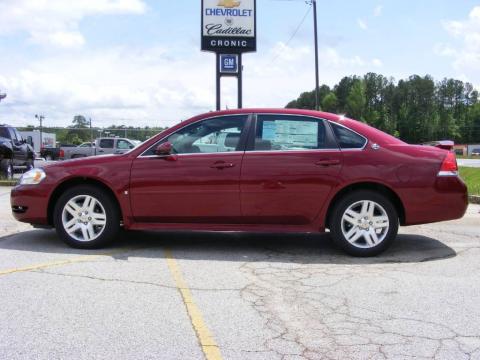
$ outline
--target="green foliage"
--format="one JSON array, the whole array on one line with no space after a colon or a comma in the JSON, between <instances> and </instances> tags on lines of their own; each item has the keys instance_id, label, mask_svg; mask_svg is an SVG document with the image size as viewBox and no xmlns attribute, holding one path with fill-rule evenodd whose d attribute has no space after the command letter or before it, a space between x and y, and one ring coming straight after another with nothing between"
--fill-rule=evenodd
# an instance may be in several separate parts
<instances>
[{"instance_id":1,"label":"green foliage","mask_svg":"<svg viewBox=\"0 0 480 360\"><path fill-rule=\"evenodd\" d=\"M467 185L469 195L475 195L480 196L480 168L466 167L461 167L459 169L460 171L460 175Z\"/></svg>"},{"instance_id":2,"label":"green foliage","mask_svg":"<svg viewBox=\"0 0 480 360\"><path fill-rule=\"evenodd\" d=\"M459 143L469 143L480 142L480 105L477 92L471 84L453 79L444 79L436 83L431 76L423 76L413 75L396 83L393 78L388 78L380 74L368 73L362 77L350 76L342 78L338 84L331 89L325 85L321 86L320 102L322 110L334 113L345 114L350 117L367 123L411 143L418 143L432 140L449 139ZM315 91L301 93L299 98L290 102L287 107L296 108L315 109Z\"/></svg>"}]
</instances>

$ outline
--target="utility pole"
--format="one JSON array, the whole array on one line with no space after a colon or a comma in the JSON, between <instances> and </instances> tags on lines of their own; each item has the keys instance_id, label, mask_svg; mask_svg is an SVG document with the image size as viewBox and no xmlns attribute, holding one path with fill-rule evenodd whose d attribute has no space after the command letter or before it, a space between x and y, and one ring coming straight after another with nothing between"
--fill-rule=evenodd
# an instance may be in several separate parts
<instances>
[{"instance_id":1,"label":"utility pole","mask_svg":"<svg viewBox=\"0 0 480 360\"><path fill-rule=\"evenodd\" d=\"M37 115L36 113L35 118L37 118L39 120L40 124L40 150L42 149L43 145L42 133L43 129L43 120L46 118L42 115Z\"/></svg>"},{"instance_id":2,"label":"utility pole","mask_svg":"<svg viewBox=\"0 0 480 360\"><path fill-rule=\"evenodd\" d=\"M318 40L317 19L317 7L316 0L312 0L313 9L314 23L314 30L315 52L315 76L316 80L315 95L315 108L317 111L320 110L319 87L319 66L318 61L319 63L318 56Z\"/></svg>"}]
</instances>

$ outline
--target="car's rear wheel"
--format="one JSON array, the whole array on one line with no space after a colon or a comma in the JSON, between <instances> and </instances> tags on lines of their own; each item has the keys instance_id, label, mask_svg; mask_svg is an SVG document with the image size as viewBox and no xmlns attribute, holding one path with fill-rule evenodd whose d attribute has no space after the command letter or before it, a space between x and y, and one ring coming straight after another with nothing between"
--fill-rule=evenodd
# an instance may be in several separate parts
<instances>
[{"instance_id":1,"label":"car's rear wheel","mask_svg":"<svg viewBox=\"0 0 480 360\"><path fill-rule=\"evenodd\" d=\"M341 248L350 255L363 257L370 256L374 256L384 251L391 245L397 234L399 221L397 212L394 206L390 200L382 194L366 190L352 192L341 198L334 206L330 220L330 230L332 234L334 242Z\"/></svg>"},{"instance_id":2,"label":"car's rear wheel","mask_svg":"<svg viewBox=\"0 0 480 360\"><path fill-rule=\"evenodd\" d=\"M120 226L120 213L118 207L113 198L97 187L88 185L73 187L61 195L55 207L54 214L54 222L57 233L64 242L73 247L78 248L89 249L98 248L104 246L113 240L118 233Z\"/></svg>"},{"instance_id":3,"label":"car's rear wheel","mask_svg":"<svg viewBox=\"0 0 480 360\"><path fill-rule=\"evenodd\" d=\"M2 159L0 163L0 176L1 178L10 180L13 179L14 170L13 168L13 164L11 159Z\"/></svg>"}]
</instances>

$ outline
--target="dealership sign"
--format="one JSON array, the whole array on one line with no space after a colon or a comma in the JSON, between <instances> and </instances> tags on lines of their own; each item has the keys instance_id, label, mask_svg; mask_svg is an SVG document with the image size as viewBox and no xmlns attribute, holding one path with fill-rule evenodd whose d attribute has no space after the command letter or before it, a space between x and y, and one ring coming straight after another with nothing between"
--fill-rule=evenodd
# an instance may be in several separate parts
<instances>
[{"instance_id":1,"label":"dealership sign","mask_svg":"<svg viewBox=\"0 0 480 360\"><path fill-rule=\"evenodd\" d=\"M202 50L206 51L236 53L251 52L256 51L256 0L202 0Z\"/></svg>"}]
</instances>

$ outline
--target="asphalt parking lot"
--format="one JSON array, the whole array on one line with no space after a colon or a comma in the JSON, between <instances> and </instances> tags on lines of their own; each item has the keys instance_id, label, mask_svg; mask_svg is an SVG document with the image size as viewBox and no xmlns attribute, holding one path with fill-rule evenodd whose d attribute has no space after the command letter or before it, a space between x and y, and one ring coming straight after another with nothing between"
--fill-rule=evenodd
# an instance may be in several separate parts
<instances>
[{"instance_id":1,"label":"asphalt parking lot","mask_svg":"<svg viewBox=\"0 0 480 360\"><path fill-rule=\"evenodd\" d=\"M350 258L333 248L326 235L282 235L187 233L153 233L141 232L124 234L111 248L95 251L82 251L68 248L59 241L52 230L36 230L14 221L9 210L9 188L0 186L0 359L335 359L480 359L480 205L471 205L463 220L403 228L394 246L381 257L366 259Z\"/></svg>"}]
</instances>

